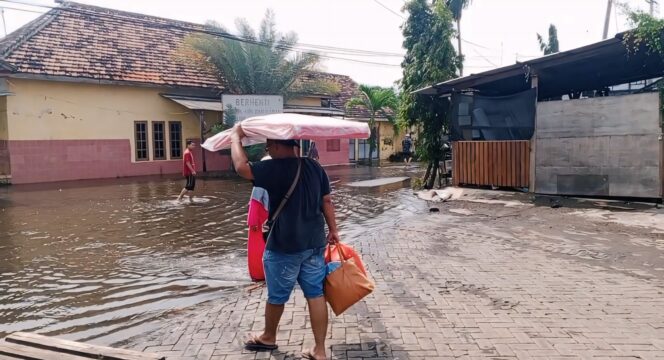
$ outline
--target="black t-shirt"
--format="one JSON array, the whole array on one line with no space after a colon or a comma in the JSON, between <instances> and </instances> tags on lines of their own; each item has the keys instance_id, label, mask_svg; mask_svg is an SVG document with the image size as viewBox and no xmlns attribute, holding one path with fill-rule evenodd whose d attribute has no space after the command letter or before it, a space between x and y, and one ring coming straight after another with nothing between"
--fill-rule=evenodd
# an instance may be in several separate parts
<instances>
[{"instance_id":1,"label":"black t-shirt","mask_svg":"<svg viewBox=\"0 0 664 360\"><path fill-rule=\"evenodd\" d=\"M325 221L322 210L324 196L330 194L330 186L328 177L323 168L317 162L303 157L300 178L292 194L273 225L271 233L267 242L267 249L278 252L292 253L326 246ZM298 163L298 158L287 158L285 159L274 159L251 163L251 167L255 186L265 188L269 194L270 212L270 218L277 209L295 179Z\"/></svg>"}]
</instances>

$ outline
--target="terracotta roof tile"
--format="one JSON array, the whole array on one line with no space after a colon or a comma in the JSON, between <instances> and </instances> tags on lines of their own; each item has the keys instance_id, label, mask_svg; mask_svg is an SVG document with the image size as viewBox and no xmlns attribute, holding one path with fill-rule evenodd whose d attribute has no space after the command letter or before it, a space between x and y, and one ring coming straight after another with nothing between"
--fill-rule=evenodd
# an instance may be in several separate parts
<instances>
[{"instance_id":1,"label":"terracotta roof tile","mask_svg":"<svg viewBox=\"0 0 664 360\"><path fill-rule=\"evenodd\" d=\"M185 61L178 53L184 46L184 40L191 31L205 29L202 25L182 22L69 2L63 2L61 7L54 9L0 41L0 52L4 62L14 66L18 72L30 74L67 76L116 81L128 81L160 85L220 89L222 85L213 69L191 61Z\"/></svg>"},{"instance_id":2,"label":"terracotta roof tile","mask_svg":"<svg viewBox=\"0 0 664 360\"><path fill-rule=\"evenodd\" d=\"M365 107L358 106L350 108L346 108L346 105L350 99L360 96L359 85L348 76L344 75L321 72L309 72L298 81L303 83L319 81L328 81L337 84L339 87L339 94L318 94L323 96L328 95L330 98L331 106L338 109L345 111L345 117L349 118L364 119L369 119L369 113ZM382 112L377 118L384 119L387 117Z\"/></svg>"},{"instance_id":3,"label":"terracotta roof tile","mask_svg":"<svg viewBox=\"0 0 664 360\"><path fill-rule=\"evenodd\" d=\"M193 32L206 29L202 25L64 1L61 5L0 40L0 62L14 66L16 72L28 74L87 78L99 80L124 81L169 86L204 88L219 90L223 88L216 71L204 61L203 56L185 45L185 38ZM359 95L359 86L349 76L312 71L304 75L298 82L304 83L323 80L338 84L340 92L336 94L314 94L321 96L329 96L332 107L343 110L348 118L368 118L369 114L363 107L345 108L346 102Z\"/></svg>"}]
</instances>

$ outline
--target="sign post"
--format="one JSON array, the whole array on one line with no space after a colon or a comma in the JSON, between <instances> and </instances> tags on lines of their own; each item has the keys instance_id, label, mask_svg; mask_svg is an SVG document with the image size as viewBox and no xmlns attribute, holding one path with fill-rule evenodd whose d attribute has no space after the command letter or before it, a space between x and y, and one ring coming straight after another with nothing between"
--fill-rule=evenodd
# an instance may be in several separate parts
<instances>
[{"instance_id":1,"label":"sign post","mask_svg":"<svg viewBox=\"0 0 664 360\"><path fill-rule=\"evenodd\" d=\"M237 122L251 117L279 113L283 113L283 97L279 95L228 95L224 94L221 99L223 107L224 123L228 126L232 126Z\"/></svg>"}]
</instances>

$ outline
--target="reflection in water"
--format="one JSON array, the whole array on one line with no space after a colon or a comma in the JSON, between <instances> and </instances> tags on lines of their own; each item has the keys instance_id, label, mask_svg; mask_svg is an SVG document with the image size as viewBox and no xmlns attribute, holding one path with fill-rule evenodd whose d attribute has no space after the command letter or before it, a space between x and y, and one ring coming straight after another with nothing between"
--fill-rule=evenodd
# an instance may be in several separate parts
<instances>
[{"instance_id":1,"label":"reflection in water","mask_svg":"<svg viewBox=\"0 0 664 360\"><path fill-rule=\"evenodd\" d=\"M238 180L200 180L194 203L173 201L181 187L180 181L159 179L139 182L129 180L68 183L67 188L17 187L2 190L0 200L0 336L16 331L34 331L79 340L95 339L96 343L112 343L138 332L157 327L167 312L222 298L249 283L246 267L246 208L251 184ZM329 171L332 180L340 180L334 188L341 231L345 241L352 242L372 228L385 226L397 220L400 214L413 212L423 205L412 198L409 190L383 193L357 193L343 183L404 171L399 169L342 168Z\"/></svg>"}]
</instances>

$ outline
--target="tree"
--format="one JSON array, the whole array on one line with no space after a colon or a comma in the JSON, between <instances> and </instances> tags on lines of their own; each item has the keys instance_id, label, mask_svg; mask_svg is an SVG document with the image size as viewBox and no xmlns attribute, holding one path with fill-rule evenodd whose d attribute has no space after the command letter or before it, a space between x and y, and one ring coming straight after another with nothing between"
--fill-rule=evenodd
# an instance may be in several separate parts
<instances>
[{"instance_id":1,"label":"tree","mask_svg":"<svg viewBox=\"0 0 664 360\"><path fill-rule=\"evenodd\" d=\"M202 66L211 66L216 72L227 93L241 94L282 95L285 100L298 94L327 94L334 95L340 91L339 85L325 81L316 81L302 82L298 81L304 74L315 69L319 62L319 56L313 53L293 52L293 47L297 42L297 35L293 32L283 34L277 31L274 12L268 8L257 33L245 19L236 19L237 35L233 36L224 26L213 21L208 21L207 26L211 31L220 35L199 34L188 37L185 48L181 49L181 55L189 58L195 62L203 61ZM226 110L222 123L212 125L208 130L210 134L214 134L232 126L235 121L234 112ZM251 158L260 158L264 148L261 144L247 148Z\"/></svg>"},{"instance_id":2,"label":"tree","mask_svg":"<svg viewBox=\"0 0 664 360\"><path fill-rule=\"evenodd\" d=\"M293 32L283 34L277 31L274 12L268 8L257 33L245 19L236 19L237 36L231 35L224 26L213 21L206 23L210 30L226 36L207 35L192 35L187 40L187 44L203 57L205 61L215 69L227 93L238 94L282 95L286 99L295 95L316 93L337 94L340 89L338 85L327 81L312 81L304 83L297 81L306 73L316 69L320 59L318 55L310 52L294 52L293 47L297 42L297 35Z\"/></svg>"},{"instance_id":3,"label":"tree","mask_svg":"<svg viewBox=\"0 0 664 360\"><path fill-rule=\"evenodd\" d=\"M417 148L419 157L428 162L427 171L423 181L428 189L434 186L440 163L443 158L442 136L449 127L447 118L450 107L449 100L431 96L413 94L413 91L432 84L455 78L461 63L452 43L452 39L455 35L452 15L445 2L437 1L430 5L427 0L409 0L404 6L404 10L408 12L409 16L402 28L404 39L403 45L406 50L406 54L402 63L403 77L400 83L401 89L401 99L399 111L399 117L409 125L418 125L422 130L418 139L420 144Z\"/></svg>"},{"instance_id":4,"label":"tree","mask_svg":"<svg viewBox=\"0 0 664 360\"><path fill-rule=\"evenodd\" d=\"M554 54L559 52L559 44L557 34L557 29L554 24L551 24L548 31L548 42L545 42L542 36L537 32L537 39L539 43L540 48L543 52L544 55Z\"/></svg>"},{"instance_id":5,"label":"tree","mask_svg":"<svg viewBox=\"0 0 664 360\"><path fill-rule=\"evenodd\" d=\"M395 121L392 114L396 112L398 108L398 99L393 89L374 86L360 85L360 96L350 99L346 106L348 108L356 106L360 106L366 108L369 113L369 127L371 131L371 135L369 139L370 150L369 151L369 163L372 164L372 156L377 147L377 139L376 116L379 112L383 112L388 120L395 126ZM391 112L385 112L388 108Z\"/></svg>"},{"instance_id":6,"label":"tree","mask_svg":"<svg viewBox=\"0 0 664 360\"><path fill-rule=\"evenodd\" d=\"M639 51L646 51L647 54L659 55L664 62L664 19L655 17L654 16L639 10L632 10L627 4L622 4L623 12L627 14L628 20L633 29L625 33L623 38L623 42L629 53L633 54ZM661 79L650 85L658 89L660 97L660 112L664 117L664 84Z\"/></svg>"},{"instance_id":7,"label":"tree","mask_svg":"<svg viewBox=\"0 0 664 360\"><path fill-rule=\"evenodd\" d=\"M460 76L463 76L463 57L462 48L461 25L461 21L463 10L467 8L470 4L472 0L446 0L446 4L448 8L451 12L453 18L456 23L457 27L457 33L456 35L458 43L457 42L459 58L461 59L459 66L459 72Z\"/></svg>"},{"instance_id":8,"label":"tree","mask_svg":"<svg viewBox=\"0 0 664 360\"><path fill-rule=\"evenodd\" d=\"M632 53L639 51L643 47L648 53L657 53L664 58L664 19L655 17L641 10L632 10L627 4L621 4L622 10L626 14L630 24L633 29L624 34L623 41L628 50Z\"/></svg>"}]
</instances>

